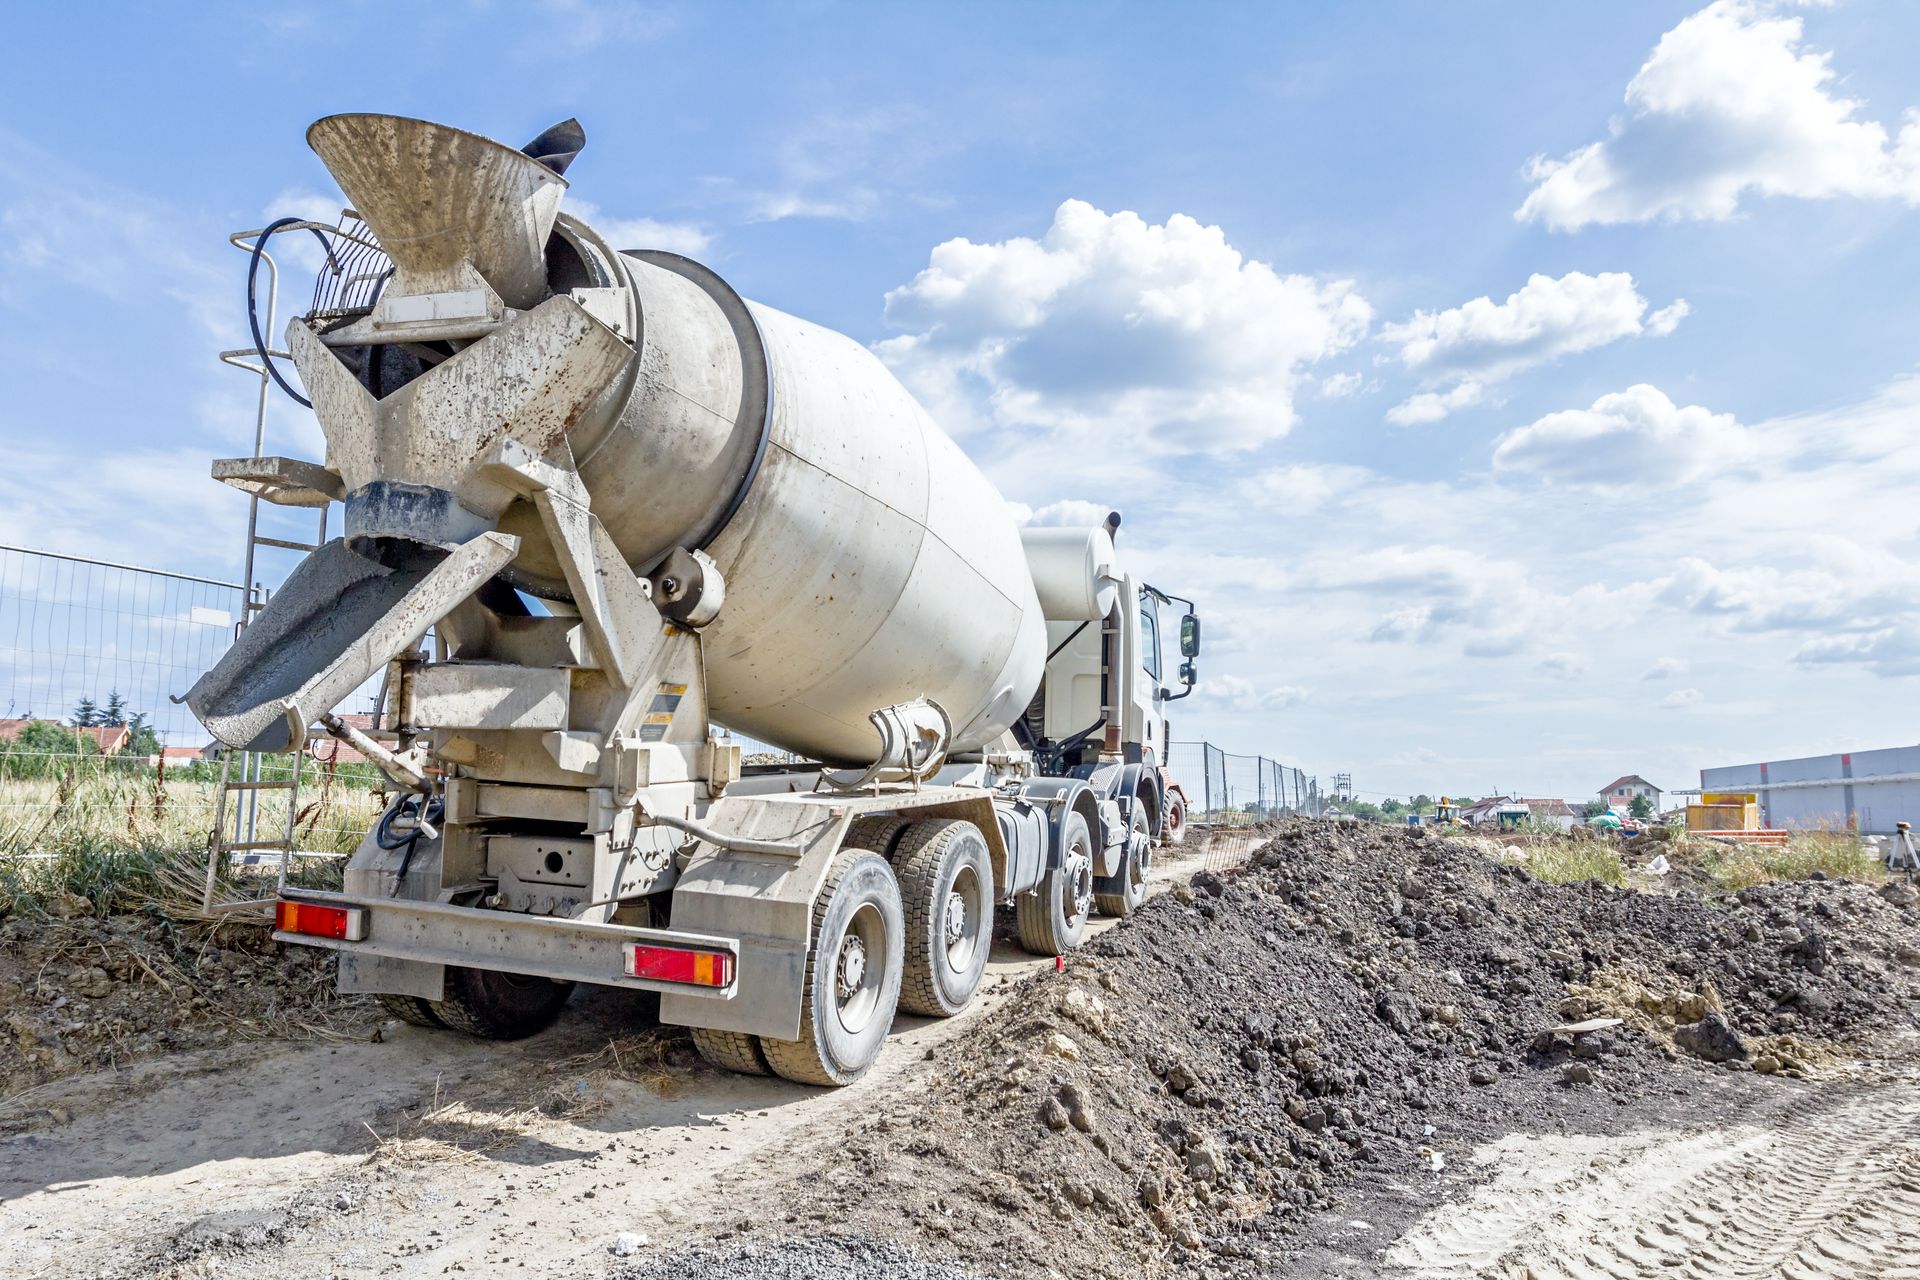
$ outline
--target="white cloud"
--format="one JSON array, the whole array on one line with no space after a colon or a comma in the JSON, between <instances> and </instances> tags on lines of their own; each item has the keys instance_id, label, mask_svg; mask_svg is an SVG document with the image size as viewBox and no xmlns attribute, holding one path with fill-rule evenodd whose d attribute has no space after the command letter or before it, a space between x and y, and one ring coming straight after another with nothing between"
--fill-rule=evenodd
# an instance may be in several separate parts
<instances>
[{"instance_id":1,"label":"white cloud","mask_svg":"<svg viewBox=\"0 0 1920 1280\"><path fill-rule=\"evenodd\" d=\"M1663 680L1686 672L1689 668L1688 664L1682 659L1664 656L1656 658L1641 677L1643 681Z\"/></svg>"},{"instance_id":2,"label":"white cloud","mask_svg":"<svg viewBox=\"0 0 1920 1280\"><path fill-rule=\"evenodd\" d=\"M1204 677L1195 689L1195 697L1235 711L1254 713L1272 713L1295 707L1310 696L1310 690L1296 685L1258 685L1243 677L1231 673Z\"/></svg>"},{"instance_id":3,"label":"white cloud","mask_svg":"<svg viewBox=\"0 0 1920 1280\"><path fill-rule=\"evenodd\" d=\"M1385 415L1388 421L1396 425L1407 426L1424 425L1441 420L1460 409L1480 403L1485 395L1485 388L1480 382L1469 379L1461 381L1445 392L1422 392L1389 409Z\"/></svg>"},{"instance_id":4,"label":"white cloud","mask_svg":"<svg viewBox=\"0 0 1920 1280\"><path fill-rule=\"evenodd\" d=\"M766 189L747 192L747 216L750 221L767 222L796 218L861 222L893 202L927 203L928 197L914 190L922 170L931 159L959 145L950 128L940 129L919 106L881 105L849 110L831 108L797 121L780 136L772 157L773 176Z\"/></svg>"},{"instance_id":5,"label":"white cloud","mask_svg":"<svg viewBox=\"0 0 1920 1280\"><path fill-rule=\"evenodd\" d=\"M1818 637L1803 644L1792 656L1792 661L1803 666L1834 666L1859 665L1882 677L1920 675L1920 632L1915 632L1920 620L1909 614L1900 626L1883 628L1860 634L1841 634Z\"/></svg>"},{"instance_id":6,"label":"white cloud","mask_svg":"<svg viewBox=\"0 0 1920 1280\"><path fill-rule=\"evenodd\" d=\"M245 520L245 502L238 492L210 479L208 453L191 445L168 449L71 449L49 439L33 449L9 449L8 467L0 470L0 542L177 571L211 572L222 578L234 576Z\"/></svg>"},{"instance_id":7,"label":"white cloud","mask_svg":"<svg viewBox=\"0 0 1920 1280\"><path fill-rule=\"evenodd\" d=\"M640 0L539 0L538 7L549 15L540 25L539 39L528 42L543 48L579 52L602 49L611 44L657 42L678 28L678 18L665 6Z\"/></svg>"},{"instance_id":8,"label":"white cloud","mask_svg":"<svg viewBox=\"0 0 1920 1280\"><path fill-rule=\"evenodd\" d=\"M616 251L631 249L658 249L698 258L713 244L711 234L691 223L662 221L649 218L622 218L605 215L592 201L569 197L563 206L566 212L584 221L607 240Z\"/></svg>"},{"instance_id":9,"label":"white cloud","mask_svg":"<svg viewBox=\"0 0 1920 1280\"><path fill-rule=\"evenodd\" d=\"M1102 525L1114 508L1108 504L1076 499L1062 499L1035 509L1029 508L1022 504L1016 504L1016 520L1023 525L1041 527L1077 527Z\"/></svg>"},{"instance_id":10,"label":"white cloud","mask_svg":"<svg viewBox=\"0 0 1920 1280\"><path fill-rule=\"evenodd\" d=\"M0 304L39 296L41 290L82 291L126 308L156 296L164 297L203 332L228 347L237 346L244 331L244 310L236 293L233 263L245 263L201 222L147 196L72 168L0 127L0 142L15 158L15 178L0 180Z\"/></svg>"},{"instance_id":11,"label":"white cloud","mask_svg":"<svg viewBox=\"0 0 1920 1280\"><path fill-rule=\"evenodd\" d=\"M1536 666L1541 673L1552 678L1571 681L1585 674L1590 669L1590 660L1586 655L1572 652L1560 652L1546 655Z\"/></svg>"},{"instance_id":12,"label":"white cloud","mask_svg":"<svg viewBox=\"0 0 1920 1280\"><path fill-rule=\"evenodd\" d=\"M1485 295L1439 312L1418 311L1407 321L1382 327L1381 339L1398 346L1397 359L1409 371L1448 390L1419 393L1388 412L1388 420L1403 425L1433 422L1460 408L1481 402L1488 386L1555 359L1640 335L1665 336L1689 313L1688 303L1680 299L1648 316L1649 303L1639 293L1630 273L1612 272L1590 275L1575 270L1557 279L1537 273L1501 303Z\"/></svg>"},{"instance_id":13,"label":"white cloud","mask_svg":"<svg viewBox=\"0 0 1920 1280\"><path fill-rule=\"evenodd\" d=\"M1723 219L1733 216L1746 196L1894 198L1920 204L1920 117L1911 116L1896 141L1879 122L1858 118L1863 103L1837 96L1830 54L1804 48L1802 19L1765 0L1717 0L1668 31L1626 88L1625 113L1611 123L1608 135L1556 161L1536 156L1526 173L1535 186L1515 216L1561 230L1655 219Z\"/></svg>"},{"instance_id":14,"label":"white cloud","mask_svg":"<svg viewBox=\"0 0 1920 1280\"><path fill-rule=\"evenodd\" d=\"M1358 372L1347 371L1330 375L1322 379L1319 386L1320 394L1323 398L1333 399L1342 398L1356 393L1363 389L1364 379Z\"/></svg>"},{"instance_id":15,"label":"white cloud","mask_svg":"<svg viewBox=\"0 0 1920 1280\"><path fill-rule=\"evenodd\" d=\"M1561 410L1499 436L1492 458L1495 471L1535 475L1564 483L1594 487L1685 483L1750 459L1758 448L1755 438L1731 416L1698 406L1678 407L1656 387L1640 384L1599 398L1589 410Z\"/></svg>"},{"instance_id":16,"label":"white cloud","mask_svg":"<svg viewBox=\"0 0 1920 1280\"><path fill-rule=\"evenodd\" d=\"M1102 448L1232 453L1285 436L1295 422L1294 395L1305 368L1360 341L1372 312L1349 282L1283 274L1234 250L1222 230L1178 214L1154 225L1129 212L1109 214L1080 200L1062 203L1044 237L982 244L955 238L934 248L927 269L887 296L887 319L909 333L877 343L876 349L949 428L961 434L996 429L1098 442Z\"/></svg>"},{"instance_id":17,"label":"white cloud","mask_svg":"<svg viewBox=\"0 0 1920 1280\"><path fill-rule=\"evenodd\" d=\"M1897 552L1833 534L1814 534L1802 537L1797 566L1781 556L1727 570L1696 556L1683 557L1661 585L1660 599L1671 606L1728 619L1735 630L1753 632L1846 629L1853 632L1879 628L1920 608L1920 566Z\"/></svg>"},{"instance_id":18,"label":"white cloud","mask_svg":"<svg viewBox=\"0 0 1920 1280\"><path fill-rule=\"evenodd\" d=\"M1292 511L1315 509L1371 483L1375 474L1362 467L1340 464L1289 464L1256 474L1245 486L1246 497L1252 502L1274 505Z\"/></svg>"},{"instance_id":19,"label":"white cloud","mask_svg":"<svg viewBox=\"0 0 1920 1280\"><path fill-rule=\"evenodd\" d=\"M1676 710L1694 707L1702 702L1703 696L1698 689L1689 687L1674 690L1662 698L1659 705L1665 709Z\"/></svg>"}]
</instances>

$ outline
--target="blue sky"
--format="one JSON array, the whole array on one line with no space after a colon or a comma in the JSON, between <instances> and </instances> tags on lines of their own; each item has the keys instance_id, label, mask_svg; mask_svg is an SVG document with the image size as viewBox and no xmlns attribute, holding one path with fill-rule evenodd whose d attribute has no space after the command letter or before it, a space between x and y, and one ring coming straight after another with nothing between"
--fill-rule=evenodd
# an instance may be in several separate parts
<instances>
[{"instance_id":1,"label":"blue sky","mask_svg":"<svg viewBox=\"0 0 1920 1280\"><path fill-rule=\"evenodd\" d=\"M0 113L0 372L0 540L225 575L236 573L242 505L204 476L207 457L247 451L249 386L211 354L244 343L243 263L224 233L337 200L302 131L318 115L360 109L425 116L517 143L571 114L589 131L567 201L622 238L695 252L752 297L872 342L1032 519L1123 509L1123 549L1210 615L1203 694L1182 705L1175 732L1354 776L1363 793L1497 789L1578 796L1629 770L1677 788L1704 765L1912 741L1920 608L1915 282L1919 272L1919 8L1893 0L1710 4L992 5L395 5L36 8L16 15ZM282 400L273 427L283 452L317 451L318 433Z\"/></svg>"}]
</instances>

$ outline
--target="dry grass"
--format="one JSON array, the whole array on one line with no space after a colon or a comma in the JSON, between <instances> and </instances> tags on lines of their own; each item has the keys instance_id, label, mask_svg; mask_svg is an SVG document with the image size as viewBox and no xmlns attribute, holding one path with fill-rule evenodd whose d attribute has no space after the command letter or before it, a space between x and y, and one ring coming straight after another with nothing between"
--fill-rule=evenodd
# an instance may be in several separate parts
<instances>
[{"instance_id":1,"label":"dry grass","mask_svg":"<svg viewBox=\"0 0 1920 1280\"><path fill-rule=\"evenodd\" d=\"M1688 840L1689 850L1705 845L1699 856L1700 866L1720 887L1732 891L1779 879L1805 879L1817 870L1830 878L1877 883L1885 878L1885 868L1870 846L1846 832L1811 831L1794 833L1785 846L1732 845L1714 841Z\"/></svg>"},{"instance_id":2,"label":"dry grass","mask_svg":"<svg viewBox=\"0 0 1920 1280\"><path fill-rule=\"evenodd\" d=\"M1524 858L1516 858L1536 880L1554 884L1594 881L1615 885L1625 882L1625 865L1617 846L1608 841L1555 838L1542 838L1538 842L1514 847L1524 853Z\"/></svg>"},{"instance_id":3,"label":"dry grass","mask_svg":"<svg viewBox=\"0 0 1920 1280\"><path fill-rule=\"evenodd\" d=\"M1850 832L1811 830L1794 833L1784 846L1737 844L1679 831L1668 832L1670 838L1630 848L1617 839L1542 833L1508 839L1500 858L1524 866L1535 878L1552 884L1591 881L1620 885L1627 883L1629 867L1643 866L1662 853L1674 867L1695 873L1716 888L1729 892L1776 880L1805 879L1817 871L1830 878L1877 883L1885 878L1884 868L1872 848ZM1636 882L1647 885L1651 878L1642 876Z\"/></svg>"},{"instance_id":4,"label":"dry grass","mask_svg":"<svg viewBox=\"0 0 1920 1280\"><path fill-rule=\"evenodd\" d=\"M21 911L43 912L51 899L63 894L85 897L99 915L157 903L171 912L198 906L218 784L204 771L161 779L152 769L130 769L92 757L75 757L70 768L45 778L0 778L0 915ZM350 853L378 814L377 804L366 779L355 773L308 768L303 775L294 816L296 849ZM285 831L289 815L286 791L253 792L258 804L255 829L265 838ZM276 759L268 764L266 777L284 776L290 763Z\"/></svg>"}]
</instances>

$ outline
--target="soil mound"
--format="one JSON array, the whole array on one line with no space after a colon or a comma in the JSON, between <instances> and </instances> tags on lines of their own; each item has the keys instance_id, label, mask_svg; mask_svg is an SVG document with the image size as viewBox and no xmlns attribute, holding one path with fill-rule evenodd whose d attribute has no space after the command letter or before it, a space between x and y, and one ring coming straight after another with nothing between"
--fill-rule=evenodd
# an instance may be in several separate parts
<instances>
[{"instance_id":1,"label":"soil mound","mask_svg":"<svg viewBox=\"0 0 1920 1280\"><path fill-rule=\"evenodd\" d=\"M1834 881L1765 885L1724 899L1541 882L1465 843L1405 829L1287 822L1245 867L1175 887L1052 973L1028 980L1007 1004L950 1043L930 1095L916 1094L860 1126L819 1174L780 1190L788 1221L742 1227L764 1236L831 1231L911 1242L987 1274L1135 1275L1159 1269L1259 1276L1300 1247L1303 1228L1354 1182L1412 1184L1438 1168L1436 1127L1455 1142L1513 1130L1618 1127L1622 1105L1696 1085L1785 1089L1752 1073L1807 1074L1826 1056L1884 1051L1920 1014L1920 914L1857 884Z\"/></svg>"},{"instance_id":2,"label":"soil mound","mask_svg":"<svg viewBox=\"0 0 1920 1280\"><path fill-rule=\"evenodd\" d=\"M0 923L0 1100L11 1100L41 1084L82 1072L110 1068L170 1053L221 1046L242 1040L357 1032L371 1025L375 1010L370 1000L335 995L332 953L275 943L263 926L243 923L183 923L158 912L92 917L85 899L61 899L53 905L67 914L41 919L18 914Z\"/></svg>"}]
</instances>

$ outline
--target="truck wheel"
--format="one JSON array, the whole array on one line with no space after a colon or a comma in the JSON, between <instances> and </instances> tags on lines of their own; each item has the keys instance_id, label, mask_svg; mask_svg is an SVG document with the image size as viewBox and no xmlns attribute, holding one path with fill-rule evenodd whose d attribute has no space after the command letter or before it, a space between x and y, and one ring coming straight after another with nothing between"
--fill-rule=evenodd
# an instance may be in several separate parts
<instances>
[{"instance_id":1,"label":"truck wheel","mask_svg":"<svg viewBox=\"0 0 1920 1280\"><path fill-rule=\"evenodd\" d=\"M1102 914L1115 917L1126 917L1138 908L1145 899L1147 880L1151 870L1153 841L1143 805L1136 800L1130 824L1128 845L1118 872L1113 877L1098 877L1095 882L1095 905Z\"/></svg>"},{"instance_id":2,"label":"truck wheel","mask_svg":"<svg viewBox=\"0 0 1920 1280\"><path fill-rule=\"evenodd\" d=\"M899 1007L910 1012L939 1017L956 1015L971 999L983 978L991 944L994 898L991 859L983 835L974 823L957 819L916 822L898 843L894 863L903 903L905 923L905 960Z\"/></svg>"},{"instance_id":3,"label":"truck wheel","mask_svg":"<svg viewBox=\"0 0 1920 1280\"><path fill-rule=\"evenodd\" d=\"M1093 879L1092 841L1084 817L1076 812L1067 816L1062 833L1061 864L1048 872L1036 888L1015 898L1016 923L1022 948L1035 955L1063 955L1081 942L1092 907Z\"/></svg>"},{"instance_id":4,"label":"truck wheel","mask_svg":"<svg viewBox=\"0 0 1920 1280\"><path fill-rule=\"evenodd\" d=\"M690 1028L695 1049L711 1065L738 1074L764 1076L772 1074L756 1035L699 1028Z\"/></svg>"},{"instance_id":5,"label":"truck wheel","mask_svg":"<svg viewBox=\"0 0 1920 1280\"><path fill-rule=\"evenodd\" d=\"M1176 792L1169 791L1167 799L1168 809L1162 832L1162 842L1169 846L1178 846L1184 844L1187 837L1187 813L1185 800Z\"/></svg>"},{"instance_id":6,"label":"truck wheel","mask_svg":"<svg viewBox=\"0 0 1920 1280\"><path fill-rule=\"evenodd\" d=\"M376 996L379 1003L387 1013L407 1023L425 1028L445 1030L447 1026L434 1013L431 1002L416 996L383 993Z\"/></svg>"},{"instance_id":7,"label":"truck wheel","mask_svg":"<svg viewBox=\"0 0 1920 1280\"><path fill-rule=\"evenodd\" d=\"M574 985L570 982L557 982L541 977L453 966L446 966L443 1000L427 1003L443 1026L486 1039L506 1040L524 1038L550 1025L566 1002Z\"/></svg>"},{"instance_id":8,"label":"truck wheel","mask_svg":"<svg viewBox=\"0 0 1920 1280\"><path fill-rule=\"evenodd\" d=\"M846 1085L862 1077L882 1050L898 1002L902 978L904 919L899 887L888 861L870 850L844 847L833 863L814 905L813 944L809 950L802 992L800 1037L794 1041L761 1036L761 1046L769 1065L781 1076L803 1084Z\"/></svg>"}]
</instances>

